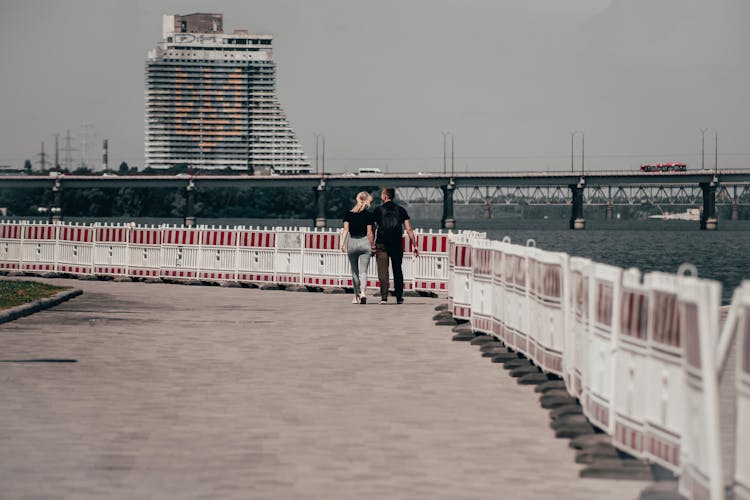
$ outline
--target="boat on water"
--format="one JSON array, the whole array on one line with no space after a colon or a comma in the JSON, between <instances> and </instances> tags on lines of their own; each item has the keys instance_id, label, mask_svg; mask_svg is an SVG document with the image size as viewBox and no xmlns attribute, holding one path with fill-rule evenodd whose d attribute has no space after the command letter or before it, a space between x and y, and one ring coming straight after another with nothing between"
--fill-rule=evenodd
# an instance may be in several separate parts
<instances>
[{"instance_id":1,"label":"boat on water","mask_svg":"<svg viewBox=\"0 0 750 500\"><path fill-rule=\"evenodd\" d=\"M700 208L689 208L684 212L672 213L668 212L664 212L661 214L650 215L649 217L650 219L673 220L696 221L700 220Z\"/></svg>"}]
</instances>

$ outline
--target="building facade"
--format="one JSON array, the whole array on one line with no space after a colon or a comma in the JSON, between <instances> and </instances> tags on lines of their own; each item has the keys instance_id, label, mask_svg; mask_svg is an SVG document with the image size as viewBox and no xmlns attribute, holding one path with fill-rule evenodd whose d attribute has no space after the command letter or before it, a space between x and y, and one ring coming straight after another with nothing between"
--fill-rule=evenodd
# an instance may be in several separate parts
<instances>
[{"instance_id":1,"label":"building facade","mask_svg":"<svg viewBox=\"0 0 750 500\"><path fill-rule=\"evenodd\" d=\"M199 169L230 169L253 174L302 174L310 172L310 164L277 99L275 85L275 64L272 58L272 35L251 34L244 30L236 30L231 34L223 33L223 15L198 13L187 15L164 15L163 20L163 37L155 49L149 51L146 66L146 133L145 142L146 166L156 169L183 166Z\"/></svg>"}]
</instances>

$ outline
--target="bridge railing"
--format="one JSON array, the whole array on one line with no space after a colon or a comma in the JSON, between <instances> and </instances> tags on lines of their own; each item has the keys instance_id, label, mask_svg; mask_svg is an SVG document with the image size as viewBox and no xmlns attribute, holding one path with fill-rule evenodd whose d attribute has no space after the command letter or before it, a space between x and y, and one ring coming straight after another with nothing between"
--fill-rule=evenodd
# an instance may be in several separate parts
<instances>
[{"instance_id":1,"label":"bridge railing","mask_svg":"<svg viewBox=\"0 0 750 500\"><path fill-rule=\"evenodd\" d=\"M613 444L625 452L664 466L680 476L680 490L687 498L750 498L750 305L750 280L737 288L726 320L721 328L721 284L694 276L689 266L674 274L654 272L643 275L636 269L625 269L538 248L458 235L449 236L451 305L456 317L470 320L473 331L495 336L531 360L541 371L563 377L569 393L580 400L583 411L592 424L612 436Z\"/></svg>"},{"instance_id":2,"label":"bridge railing","mask_svg":"<svg viewBox=\"0 0 750 500\"><path fill-rule=\"evenodd\" d=\"M96 276L163 279L167 280L230 281L318 287L351 287L351 277L347 255L340 251L341 230L323 230L293 227L204 226L192 227L163 225L157 226L126 224L84 224L14 221L0 223L0 270L42 274L57 273L78 276ZM405 290L446 293L448 288L448 232L416 231L421 256L415 257L409 238L403 235ZM368 287L379 287L375 263L372 259L368 275ZM472 237L480 237L481 233L469 232Z\"/></svg>"}]
</instances>

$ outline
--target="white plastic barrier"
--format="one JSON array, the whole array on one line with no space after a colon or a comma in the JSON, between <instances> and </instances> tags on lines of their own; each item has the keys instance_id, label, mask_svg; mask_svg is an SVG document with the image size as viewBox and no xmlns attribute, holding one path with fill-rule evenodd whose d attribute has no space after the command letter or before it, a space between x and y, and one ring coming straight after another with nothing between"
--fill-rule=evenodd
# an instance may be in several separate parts
<instances>
[{"instance_id":1,"label":"white plastic barrier","mask_svg":"<svg viewBox=\"0 0 750 500\"><path fill-rule=\"evenodd\" d=\"M276 283L274 265L275 256L276 234L274 230L255 228L239 228L238 233L237 268L236 280L259 283Z\"/></svg>"},{"instance_id":2,"label":"white plastic barrier","mask_svg":"<svg viewBox=\"0 0 750 500\"><path fill-rule=\"evenodd\" d=\"M62 223L59 227L57 237L56 271L62 273L80 275L91 275L93 272L94 256L94 228L90 226L85 226Z\"/></svg>"},{"instance_id":3,"label":"white plastic barrier","mask_svg":"<svg viewBox=\"0 0 750 500\"><path fill-rule=\"evenodd\" d=\"M504 264L504 250L511 240L506 237L503 242L492 241L492 298L493 302L492 307L492 334L503 341L505 338L505 322L504 324L506 302L505 297L505 290L503 282Z\"/></svg>"},{"instance_id":4,"label":"white plastic barrier","mask_svg":"<svg viewBox=\"0 0 750 500\"><path fill-rule=\"evenodd\" d=\"M647 458L677 473L681 472L681 442L687 416L685 412L685 379L683 367L683 353L679 327L678 295L680 282L677 276L665 273L647 273L644 279L644 284L649 290L649 304L650 318L648 328L648 343L649 355L644 368L650 389L644 394L645 404L645 445L644 453Z\"/></svg>"},{"instance_id":5,"label":"white plastic barrier","mask_svg":"<svg viewBox=\"0 0 750 500\"><path fill-rule=\"evenodd\" d=\"M197 275L198 279L210 281L235 281L237 272L237 232L236 228L211 227L201 226L198 229L200 245L198 252Z\"/></svg>"},{"instance_id":6,"label":"white plastic barrier","mask_svg":"<svg viewBox=\"0 0 750 500\"><path fill-rule=\"evenodd\" d=\"M305 232L296 229L288 228L281 228L276 230L276 251L274 259L274 267L277 282L288 285L301 285L303 281L303 271L304 239Z\"/></svg>"},{"instance_id":7,"label":"white plastic barrier","mask_svg":"<svg viewBox=\"0 0 750 500\"><path fill-rule=\"evenodd\" d=\"M565 294L565 278L568 272L568 255L563 253L543 251L535 248L528 248L528 273L527 277L529 305L528 354L540 368L546 372L563 375L563 354L568 318L566 312L567 302Z\"/></svg>"},{"instance_id":8,"label":"white plastic barrier","mask_svg":"<svg viewBox=\"0 0 750 500\"><path fill-rule=\"evenodd\" d=\"M750 422L750 281L745 281L735 291L730 312L721 335L718 358L720 370L720 394L722 410L720 417L723 447L722 451L727 490L731 491L735 500L750 500Z\"/></svg>"},{"instance_id":9,"label":"white plastic barrier","mask_svg":"<svg viewBox=\"0 0 750 500\"><path fill-rule=\"evenodd\" d=\"M718 338L719 312L721 297L721 284L712 281L685 277L680 280L678 293L680 334L683 348L686 387L684 404L685 426L681 441L682 461L683 470L680 479L680 492L690 499L722 498L724 494L724 482L719 421L719 389L717 369L716 346Z\"/></svg>"},{"instance_id":10,"label":"white plastic barrier","mask_svg":"<svg viewBox=\"0 0 750 500\"><path fill-rule=\"evenodd\" d=\"M471 277L472 273L471 252L471 240L467 237L457 235L452 238L452 251L450 257L453 269L451 283L450 303L452 312L454 318L462 320L469 320L471 317L471 287L472 281Z\"/></svg>"},{"instance_id":11,"label":"white plastic barrier","mask_svg":"<svg viewBox=\"0 0 750 500\"><path fill-rule=\"evenodd\" d=\"M304 234L303 266L303 284L309 286L323 287L330 286L341 286L342 277L346 271L348 263L346 256L340 249L340 233L331 231L312 231Z\"/></svg>"},{"instance_id":12,"label":"white plastic barrier","mask_svg":"<svg viewBox=\"0 0 750 500\"><path fill-rule=\"evenodd\" d=\"M199 254L201 250L200 232L197 228L178 226L165 226L162 231L162 241L160 271L160 277L165 278L197 279L200 272L199 265Z\"/></svg>"},{"instance_id":13,"label":"white plastic barrier","mask_svg":"<svg viewBox=\"0 0 750 500\"><path fill-rule=\"evenodd\" d=\"M479 239L472 242L471 263L472 267L471 282L471 325L473 330L492 335L493 329L493 307L494 303L493 296L494 289L493 282L493 241Z\"/></svg>"},{"instance_id":14,"label":"white plastic barrier","mask_svg":"<svg viewBox=\"0 0 750 500\"><path fill-rule=\"evenodd\" d=\"M647 365L650 354L647 341L649 318L649 290L641 282L640 271L633 269L629 269L623 273L622 285L620 295L620 334L617 340L617 360L615 364L613 413L614 423L613 441L617 447L635 456L643 457L645 449L645 431L646 413L644 396L652 384L643 368Z\"/></svg>"},{"instance_id":15,"label":"white plastic barrier","mask_svg":"<svg viewBox=\"0 0 750 500\"><path fill-rule=\"evenodd\" d=\"M439 292L447 290L448 267L446 258L448 250L448 234L440 233L430 233L416 232L420 254L418 258L413 259L413 288L417 291ZM410 241L408 247L409 253L414 252Z\"/></svg>"},{"instance_id":16,"label":"white plastic barrier","mask_svg":"<svg viewBox=\"0 0 750 500\"><path fill-rule=\"evenodd\" d=\"M24 229L22 223L18 222L0 224L0 270L7 271L19 270L21 266Z\"/></svg>"},{"instance_id":17,"label":"white plastic barrier","mask_svg":"<svg viewBox=\"0 0 750 500\"><path fill-rule=\"evenodd\" d=\"M133 277L156 278L160 277L160 265L161 255L162 233L161 228L152 226L139 226L131 228L128 255L128 276Z\"/></svg>"},{"instance_id":18,"label":"white plastic barrier","mask_svg":"<svg viewBox=\"0 0 750 500\"><path fill-rule=\"evenodd\" d=\"M56 271L57 265L57 243L58 225L51 223L39 223L33 222L23 226L22 245L22 260L20 266L20 271L41 272L52 272Z\"/></svg>"},{"instance_id":19,"label":"white plastic barrier","mask_svg":"<svg viewBox=\"0 0 750 500\"><path fill-rule=\"evenodd\" d=\"M131 225L96 225L94 239L94 266L93 273L97 275L108 276L127 276L129 261L128 254L130 249L129 244Z\"/></svg>"},{"instance_id":20,"label":"white plastic barrier","mask_svg":"<svg viewBox=\"0 0 750 500\"><path fill-rule=\"evenodd\" d=\"M529 306L526 283L527 265L526 256L528 248L516 245L507 245L504 250L503 261L503 277L505 304L504 333L503 341L510 347L523 352L527 352L527 333L529 329Z\"/></svg>"},{"instance_id":21,"label":"white plastic barrier","mask_svg":"<svg viewBox=\"0 0 750 500\"><path fill-rule=\"evenodd\" d=\"M577 257L571 257L569 263L569 278L567 279L569 292L568 299L568 329L565 336L565 343L563 359L564 371L563 376L569 393L576 397L581 398L583 393L583 374L586 370L588 358L587 359L589 331L591 324L591 297L589 291L591 287L591 277L593 269L593 262L588 259Z\"/></svg>"}]
</instances>

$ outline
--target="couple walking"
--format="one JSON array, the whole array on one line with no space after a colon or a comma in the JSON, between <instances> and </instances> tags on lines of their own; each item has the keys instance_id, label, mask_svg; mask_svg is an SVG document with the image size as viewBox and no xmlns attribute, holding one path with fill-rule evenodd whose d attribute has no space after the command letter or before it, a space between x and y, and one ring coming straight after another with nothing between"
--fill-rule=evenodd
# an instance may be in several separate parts
<instances>
[{"instance_id":1,"label":"couple walking","mask_svg":"<svg viewBox=\"0 0 750 500\"><path fill-rule=\"evenodd\" d=\"M414 255L418 257L417 241L410 223L409 216L404 208L394 203L395 189L390 187L384 187L381 192L382 204L370 212L372 197L367 191L358 193L355 206L343 217L344 228L341 240L341 250L347 253L351 265L354 296L353 304L366 304L365 289L367 285L367 272L372 254L375 253L380 289L380 304L387 304L389 280L389 260L392 267L396 300L396 304L402 304L404 285L402 267L403 252L402 239L404 227L414 247Z\"/></svg>"}]
</instances>

